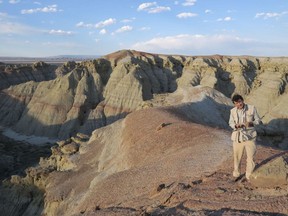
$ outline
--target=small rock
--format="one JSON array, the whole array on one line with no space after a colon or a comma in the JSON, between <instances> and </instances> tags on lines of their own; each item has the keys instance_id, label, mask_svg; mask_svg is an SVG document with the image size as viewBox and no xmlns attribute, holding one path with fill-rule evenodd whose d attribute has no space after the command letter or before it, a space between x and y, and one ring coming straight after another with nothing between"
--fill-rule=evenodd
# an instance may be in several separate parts
<instances>
[{"instance_id":1,"label":"small rock","mask_svg":"<svg viewBox=\"0 0 288 216\"><path fill-rule=\"evenodd\" d=\"M202 182L201 178L200 180L198 180L192 181L192 184L195 185L203 183Z\"/></svg>"},{"instance_id":2,"label":"small rock","mask_svg":"<svg viewBox=\"0 0 288 216\"><path fill-rule=\"evenodd\" d=\"M250 198L251 197L247 196L243 199L246 201L250 200Z\"/></svg>"},{"instance_id":3,"label":"small rock","mask_svg":"<svg viewBox=\"0 0 288 216\"><path fill-rule=\"evenodd\" d=\"M61 155L62 153L59 148L59 147L55 145L56 146L52 146L51 149L52 156L53 155Z\"/></svg>"},{"instance_id":4,"label":"small rock","mask_svg":"<svg viewBox=\"0 0 288 216\"><path fill-rule=\"evenodd\" d=\"M69 138L65 140L58 141L57 144L61 147L68 144L72 142L71 138Z\"/></svg>"},{"instance_id":5,"label":"small rock","mask_svg":"<svg viewBox=\"0 0 288 216\"><path fill-rule=\"evenodd\" d=\"M181 183L177 184L183 189L187 189L191 188L191 185L189 184Z\"/></svg>"},{"instance_id":6,"label":"small rock","mask_svg":"<svg viewBox=\"0 0 288 216\"><path fill-rule=\"evenodd\" d=\"M156 129L156 131L158 131L162 129L162 128L171 124L172 123L161 123Z\"/></svg>"},{"instance_id":7,"label":"small rock","mask_svg":"<svg viewBox=\"0 0 288 216\"><path fill-rule=\"evenodd\" d=\"M61 148L61 152L65 154L72 154L76 153L79 149L79 145L74 142L71 143L66 145Z\"/></svg>"},{"instance_id":8,"label":"small rock","mask_svg":"<svg viewBox=\"0 0 288 216\"><path fill-rule=\"evenodd\" d=\"M226 190L222 188L218 188L214 191L218 194L221 194L226 192Z\"/></svg>"},{"instance_id":9,"label":"small rock","mask_svg":"<svg viewBox=\"0 0 288 216\"><path fill-rule=\"evenodd\" d=\"M21 178L19 175L12 175L11 178L10 182L14 184L20 184L22 179Z\"/></svg>"},{"instance_id":10,"label":"small rock","mask_svg":"<svg viewBox=\"0 0 288 216\"><path fill-rule=\"evenodd\" d=\"M150 214L155 210L155 207L151 206L150 206L146 208L145 213Z\"/></svg>"},{"instance_id":11,"label":"small rock","mask_svg":"<svg viewBox=\"0 0 288 216\"><path fill-rule=\"evenodd\" d=\"M163 189L165 188L165 184L160 184L157 188L157 192L159 192Z\"/></svg>"}]
</instances>

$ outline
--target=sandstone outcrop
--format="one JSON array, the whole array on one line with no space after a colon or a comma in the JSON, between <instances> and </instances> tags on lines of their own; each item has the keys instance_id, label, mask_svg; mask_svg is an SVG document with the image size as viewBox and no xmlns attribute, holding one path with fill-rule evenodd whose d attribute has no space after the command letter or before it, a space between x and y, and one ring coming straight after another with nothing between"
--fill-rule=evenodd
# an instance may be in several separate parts
<instances>
[{"instance_id":1,"label":"sandstone outcrop","mask_svg":"<svg viewBox=\"0 0 288 216\"><path fill-rule=\"evenodd\" d=\"M13 175L0 186L0 212L6 215L156 215L225 214L229 215L280 214L287 214L287 152L273 149L277 144L284 149L287 147L287 106L288 58L259 58L248 56L233 57L229 56L173 56L159 55L128 50L124 50L94 60L79 63L68 62L54 70L54 76L29 80L23 79L25 83L5 87L0 93L0 124L25 134L58 138L59 142L51 148L51 156L46 158L48 145L41 151L42 147L16 143L0 144L0 168L3 178ZM251 184L241 182L237 183L229 181L233 162L229 128L228 125L229 111L233 105L229 99L233 93L242 93L246 101L256 106L264 123L263 127L258 128L261 135L261 142L267 144L271 137L271 149L259 145L256 157L257 168L252 176ZM40 63L34 68L52 68L48 65ZM266 161L274 155L278 155L277 159ZM29 153L35 157L28 158ZM15 149L19 152L11 154Z\"/></svg>"},{"instance_id":2,"label":"sandstone outcrop","mask_svg":"<svg viewBox=\"0 0 288 216\"><path fill-rule=\"evenodd\" d=\"M251 181L253 185L260 187L277 187L284 185L288 185L288 153L287 152L286 154L279 156L270 162L263 165L254 171L252 175L251 176Z\"/></svg>"},{"instance_id":3,"label":"sandstone outcrop","mask_svg":"<svg viewBox=\"0 0 288 216\"><path fill-rule=\"evenodd\" d=\"M0 95L0 125L8 126L21 133L61 138L67 138L79 132L89 135L94 130L124 117L129 113L148 105L152 105L159 97L164 105L167 96L178 89L184 94L192 86L200 86L214 88L229 98L234 93L242 93L248 103L255 104L264 123L268 125L263 134L279 134L285 139L287 132L287 120L288 114L285 105L287 101L287 58L271 58L244 56L237 57L227 56L176 56L160 55L127 50L116 52L95 60L78 63L68 62L55 70L56 79L43 82L30 82L13 86L2 91ZM34 65L35 70L43 70L46 75L52 67L43 63ZM226 107L222 114L227 119Z\"/></svg>"},{"instance_id":4,"label":"sandstone outcrop","mask_svg":"<svg viewBox=\"0 0 288 216\"><path fill-rule=\"evenodd\" d=\"M39 82L54 79L55 77L55 70L58 66L46 64L45 62L37 62L31 65L25 64L14 65L12 64L0 64L0 90L5 89L11 86L26 82L31 81Z\"/></svg>"},{"instance_id":5,"label":"sandstone outcrop","mask_svg":"<svg viewBox=\"0 0 288 216\"><path fill-rule=\"evenodd\" d=\"M3 115L1 122L6 125L11 125L15 130L29 135L33 134L33 135L53 137L67 137L74 132L75 128L79 128L91 108L96 106L99 102L101 97L100 86L95 84L101 78L94 74L90 74L82 70L76 69L62 78L58 78L52 81L48 81L39 83L31 83L18 85L7 90L8 94L3 93L2 108L9 106L12 107L20 107L17 110L13 109L13 113L9 112ZM18 120L16 122L8 116L9 114Z\"/></svg>"},{"instance_id":6,"label":"sandstone outcrop","mask_svg":"<svg viewBox=\"0 0 288 216\"><path fill-rule=\"evenodd\" d=\"M73 70L77 67L77 63L73 61L69 61L60 66L55 70L55 74L57 77L61 77L65 75Z\"/></svg>"}]
</instances>

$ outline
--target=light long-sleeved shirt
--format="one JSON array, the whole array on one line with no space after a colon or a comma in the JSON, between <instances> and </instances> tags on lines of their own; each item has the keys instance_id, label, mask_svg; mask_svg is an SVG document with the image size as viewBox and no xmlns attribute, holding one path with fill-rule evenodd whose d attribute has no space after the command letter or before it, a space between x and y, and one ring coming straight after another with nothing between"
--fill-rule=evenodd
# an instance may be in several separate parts
<instances>
[{"instance_id":1,"label":"light long-sleeved shirt","mask_svg":"<svg viewBox=\"0 0 288 216\"><path fill-rule=\"evenodd\" d=\"M243 142L249 140L256 139L257 134L254 125L257 125L261 123L261 120L255 107L252 105L245 104L243 108L238 110L235 106L230 112L229 125L233 130L231 138L234 142ZM235 127L236 124L245 125L245 127L237 129ZM253 126L249 126L248 123L253 123Z\"/></svg>"}]
</instances>

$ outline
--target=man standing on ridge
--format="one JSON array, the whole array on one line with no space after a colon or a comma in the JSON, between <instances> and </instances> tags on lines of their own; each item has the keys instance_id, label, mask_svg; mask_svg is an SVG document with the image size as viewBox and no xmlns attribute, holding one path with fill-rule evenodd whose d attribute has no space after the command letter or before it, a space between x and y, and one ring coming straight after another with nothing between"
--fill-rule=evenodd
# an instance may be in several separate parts
<instances>
[{"instance_id":1,"label":"man standing on ridge","mask_svg":"<svg viewBox=\"0 0 288 216\"><path fill-rule=\"evenodd\" d=\"M242 96L237 94L232 97L232 101L235 107L231 109L230 114L229 125L233 130L231 137L233 143L234 165L233 177L237 180L240 176L240 164L244 149L245 149L247 157L246 168L246 172L245 176L248 181L255 167L254 158L256 151L256 139L257 133L254 126L260 124L261 120L257 112L256 108L252 105L245 104Z\"/></svg>"}]
</instances>

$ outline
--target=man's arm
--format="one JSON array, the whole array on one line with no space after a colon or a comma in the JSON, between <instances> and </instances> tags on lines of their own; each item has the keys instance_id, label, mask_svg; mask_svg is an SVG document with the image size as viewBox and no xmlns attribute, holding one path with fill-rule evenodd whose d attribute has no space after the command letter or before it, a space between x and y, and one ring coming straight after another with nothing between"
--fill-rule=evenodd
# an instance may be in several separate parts
<instances>
[{"instance_id":1,"label":"man's arm","mask_svg":"<svg viewBox=\"0 0 288 216\"><path fill-rule=\"evenodd\" d=\"M254 106L253 115L254 119L253 123L254 125L258 125L262 123L261 118L260 118L256 108Z\"/></svg>"},{"instance_id":2,"label":"man's arm","mask_svg":"<svg viewBox=\"0 0 288 216\"><path fill-rule=\"evenodd\" d=\"M236 126L232 113L232 109L230 112L229 122L229 126L234 130L235 128L235 124Z\"/></svg>"}]
</instances>

